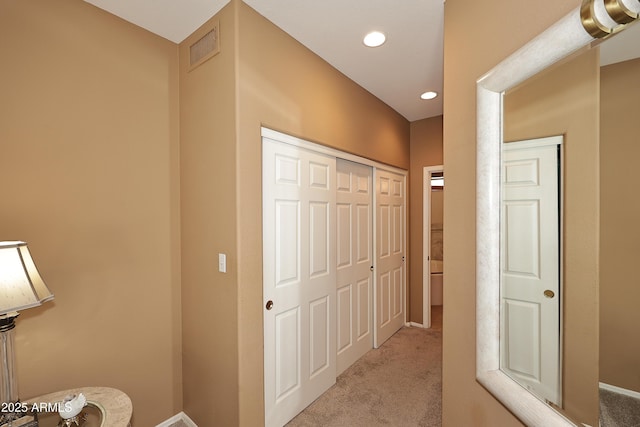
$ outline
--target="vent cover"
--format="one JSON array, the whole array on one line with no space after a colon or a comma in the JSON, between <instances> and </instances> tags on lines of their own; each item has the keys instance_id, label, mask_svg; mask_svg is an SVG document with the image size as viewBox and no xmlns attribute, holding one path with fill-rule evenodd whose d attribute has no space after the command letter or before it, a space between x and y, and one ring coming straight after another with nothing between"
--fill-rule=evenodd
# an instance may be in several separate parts
<instances>
[{"instance_id":1,"label":"vent cover","mask_svg":"<svg viewBox=\"0 0 640 427\"><path fill-rule=\"evenodd\" d=\"M190 46L189 55L189 70L191 71L215 55L220 52L219 39L219 22L215 22L212 29L202 37Z\"/></svg>"}]
</instances>

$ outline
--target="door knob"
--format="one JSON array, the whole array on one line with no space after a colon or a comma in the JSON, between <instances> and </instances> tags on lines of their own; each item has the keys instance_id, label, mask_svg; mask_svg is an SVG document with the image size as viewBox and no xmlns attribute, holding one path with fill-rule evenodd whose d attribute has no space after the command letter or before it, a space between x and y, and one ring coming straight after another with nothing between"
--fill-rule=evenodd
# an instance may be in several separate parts
<instances>
[{"instance_id":1,"label":"door knob","mask_svg":"<svg viewBox=\"0 0 640 427\"><path fill-rule=\"evenodd\" d=\"M548 298L552 298L556 295L555 294L552 290L545 290L544 292L544 296Z\"/></svg>"},{"instance_id":2,"label":"door knob","mask_svg":"<svg viewBox=\"0 0 640 427\"><path fill-rule=\"evenodd\" d=\"M267 310L271 310L273 308L273 304L274 304L272 300L269 300L266 304L266 306L265 306Z\"/></svg>"}]
</instances>

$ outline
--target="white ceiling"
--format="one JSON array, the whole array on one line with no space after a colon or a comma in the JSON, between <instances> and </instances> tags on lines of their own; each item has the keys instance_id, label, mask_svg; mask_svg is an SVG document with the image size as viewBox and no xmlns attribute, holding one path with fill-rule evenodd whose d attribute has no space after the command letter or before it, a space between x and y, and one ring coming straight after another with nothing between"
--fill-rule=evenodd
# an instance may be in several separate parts
<instances>
[{"instance_id":1,"label":"white ceiling","mask_svg":"<svg viewBox=\"0 0 640 427\"><path fill-rule=\"evenodd\" d=\"M390 106L407 119L413 121L442 114L443 60L443 18L444 0L244 0L246 3L350 78ZM227 4L227 0L84 0L98 7L176 43L180 43ZM387 42L379 48L367 48L362 43L363 35L372 30L383 31L387 36ZM431 90L441 94L434 100L421 100L419 94Z\"/></svg>"}]
</instances>

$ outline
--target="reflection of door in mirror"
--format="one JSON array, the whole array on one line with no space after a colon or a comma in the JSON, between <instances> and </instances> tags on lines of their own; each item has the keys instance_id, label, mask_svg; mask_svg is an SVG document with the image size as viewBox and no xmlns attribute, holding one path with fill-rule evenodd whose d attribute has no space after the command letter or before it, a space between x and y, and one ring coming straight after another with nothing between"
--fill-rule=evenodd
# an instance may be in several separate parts
<instances>
[{"instance_id":1,"label":"reflection of door in mirror","mask_svg":"<svg viewBox=\"0 0 640 427\"><path fill-rule=\"evenodd\" d=\"M443 302L443 268L444 264L443 241L443 216L444 194L444 170L434 170L431 174L430 185L431 189L430 202L430 269L431 291L431 305L440 308L435 310L442 310Z\"/></svg>"},{"instance_id":2,"label":"reflection of door in mirror","mask_svg":"<svg viewBox=\"0 0 640 427\"><path fill-rule=\"evenodd\" d=\"M601 47L600 124L600 348L600 376L603 405L603 417L616 416L617 408L611 406L610 401L623 403L627 411L635 407L635 421L632 425L640 424L640 400L633 401L630 397L640 398L640 334L637 329L640 322L640 283L635 266L640 258L640 202L634 185L639 181L637 161L640 157L639 135L637 121L640 92L638 81L640 74L640 25L635 25L605 42ZM614 50L625 52L627 56L616 59L609 53ZM623 44L628 37L631 46L615 50L614 45Z\"/></svg>"},{"instance_id":3,"label":"reflection of door in mirror","mask_svg":"<svg viewBox=\"0 0 640 427\"><path fill-rule=\"evenodd\" d=\"M501 312L501 369L519 383L540 398L561 408L560 347L560 276L561 172L560 165L562 136L558 136L503 144L502 152L501 233L501 286L500 290Z\"/></svg>"},{"instance_id":4,"label":"reflection of door in mirror","mask_svg":"<svg viewBox=\"0 0 640 427\"><path fill-rule=\"evenodd\" d=\"M555 135L564 135L562 223L562 315L561 319L562 335L561 350L562 368L562 413L575 420L593 426L598 425L598 306L597 302L598 282L598 56L596 51L590 50L546 70L506 93L504 100L504 141L533 139Z\"/></svg>"},{"instance_id":5,"label":"reflection of door in mirror","mask_svg":"<svg viewBox=\"0 0 640 427\"><path fill-rule=\"evenodd\" d=\"M442 165L439 166L428 166L423 168L424 180L423 220L424 224L423 236L423 251L424 255L423 266L424 273L423 282L423 327L441 328L443 305L444 262L443 243L444 236L443 229L444 183L444 170Z\"/></svg>"}]
</instances>

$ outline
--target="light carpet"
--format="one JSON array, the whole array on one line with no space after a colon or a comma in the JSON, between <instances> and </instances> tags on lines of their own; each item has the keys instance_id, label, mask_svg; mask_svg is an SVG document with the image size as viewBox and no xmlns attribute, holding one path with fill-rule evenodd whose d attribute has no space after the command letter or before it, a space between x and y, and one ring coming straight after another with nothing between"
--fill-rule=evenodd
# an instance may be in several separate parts
<instances>
[{"instance_id":1,"label":"light carpet","mask_svg":"<svg viewBox=\"0 0 640 427\"><path fill-rule=\"evenodd\" d=\"M640 427L640 399L638 399L601 388L600 389L600 423L601 427Z\"/></svg>"},{"instance_id":2,"label":"light carpet","mask_svg":"<svg viewBox=\"0 0 640 427\"><path fill-rule=\"evenodd\" d=\"M371 350L338 377L337 383L290 422L286 427L313 426L404 426L441 427L442 361L442 338L441 325L436 320L434 329L410 328L402 328L378 349Z\"/></svg>"}]
</instances>

